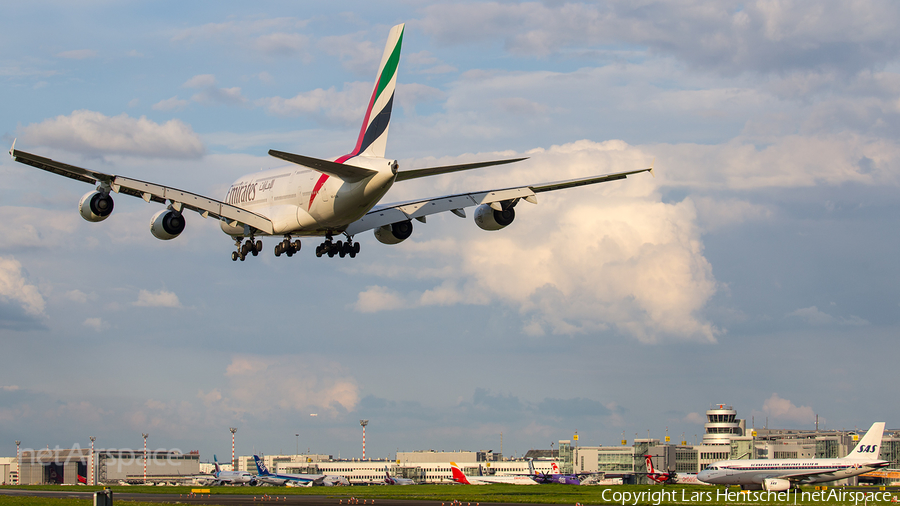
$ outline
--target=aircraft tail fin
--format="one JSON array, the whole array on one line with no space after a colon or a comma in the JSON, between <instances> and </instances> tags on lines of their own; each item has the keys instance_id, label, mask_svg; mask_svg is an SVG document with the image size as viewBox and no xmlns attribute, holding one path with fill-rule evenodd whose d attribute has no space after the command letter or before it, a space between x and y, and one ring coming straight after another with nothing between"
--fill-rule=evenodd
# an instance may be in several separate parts
<instances>
[{"instance_id":1,"label":"aircraft tail fin","mask_svg":"<svg viewBox=\"0 0 900 506\"><path fill-rule=\"evenodd\" d=\"M258 455L254 455L254 458L258 473L258 475L262 476L266 476L270 474L267 467Z\"/></svg>"},{"instance_id":2,"label":"aircraft tail fin","mask_svg":"<svg viewBox=\"0 0 900 506\"><path fill-rule=\"evenodd\" d=\"M650 455L645 455L647 470L647 472L651 474L655 473L652 462L652 459Z\"/></svg>"},{"instance_id":3,"label":"aircraft tail fin","mask_svg":"<svg viewBox=\"0 0 900 506\"><path fill-rule=\"evenodd\" d=\"M398 66L403 35L405 24L401 23L391 28L376 79L375 85L367 108L357 142L353 152L338 159L336 163L341 163L347 159L355 156L384 157L396 83Z\"/></svg>"},{"instance_id":4,"label":"aircraft tail fin","mask_svg":"<svg viewBox=\"0 0 900 506\"><path fill-rule=\"evenodd\" d=\"M464 484L470 484L465 474L461 470L455 462L451 462L452 478L456 482Z\"/></svg>"},{"instance_id":5,"label":"aircraft tail fin","mask_svg":"<svg viewBox=\"0 0 900 506\"><path fill-rule=\"evenodd\" d=\"M883 433L885 426L885 422L875 422L860 441L854 450L844 458L854 460L867 460L878 459L881 448Z\"/></svg>"},{"instance_id":6,"label":"aircraft tail fin","mask_svg":"<svg viewBox=\"0 0 900 506\"><path fill-rule=\"evenodd\" d=\"M559 467L556 462L552 462L551 465L552 474L561 474Z\"/></svg>"},{"instance_id":7,"label":"aircraft tail fin","mask_svg":"<svg viewBox=\"0 0 900 506\"><path fill-rule=\"evenodd\" d=\"M538 475L538 473L535 469L534 465L533 464L533 459L528 459L529 473L532 475Z\"/></svg>"},{"instance_id":8,"label":"aircraft tail fin","mask_svg":"<svg viewBox=\"0 0 900 506\"><path fill-rule=\"evenodd\" d=\"M218 463L216 455L214 453L214 459L215 471L217 474L221 471Z\"/></svg>"}]
</instances>

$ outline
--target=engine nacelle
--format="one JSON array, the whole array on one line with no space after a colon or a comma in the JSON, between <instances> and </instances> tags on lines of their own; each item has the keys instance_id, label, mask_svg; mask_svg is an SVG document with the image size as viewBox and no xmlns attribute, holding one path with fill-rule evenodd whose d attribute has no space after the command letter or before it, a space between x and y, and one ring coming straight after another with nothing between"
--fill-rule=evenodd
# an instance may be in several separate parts
<instances>
[{"instance_id":1,"label":"engine nacelle","mask_svg":"<svg viewBox=\"0 0 900 506\"><path fill-rule=\"evenodd\" d=\"M776 478L770 478L764 480L762 484L764 490L769 491L777 492L786 491L791 488L791 483L789 480Z\"/></svg>"},{"instance_id":2,"label":"engine nacelle","mask_svg":"<svg viewBox=\"0 0 900 506\"><path fill-rule=\"evenodd\" d=\"M475 222L481 229L491 231L499 230L509 225L514 221L515 215L514 208L510 207L502 211L496 211L487 204L482 204L476 208L474 215Z\"/></svg>"},{"instance_id":3,"label":"engine nacelle","mask_svg":"<svg viewBox=\"0 0 900 506\"><path fill-rule=\"evenodd\" d=\"M185 220L182 214L170 209L166 209L159 212L152 217L150 224L151 233L157 238L163 240L168 240L173 239L182 233L185 227Z\"/></svg>"},{"instance_id":4,"label":"engine nacelle","mask_svg":"<svg viewBox=\"0 0 900 506\"><path fill-rule=\"evenodd\" d=\"M114 207L113 198L107 193L105 194L98 191L91 191L84 195L79 202L79 212L84 219L90 222L97 222L105 220L112 212Z\"/></svg>"},{"instance_id":5,"label":"engine nacelle","mask_svg":"<svg viewBox=\"0 0 900 506\"><path fill-rule=\"evenodd\" d=\"M404 221L386 225L375 229L374 234L377 240L382 243L391 245L400 243L411 236L413 229L412 221Z\"/></svg>"}]
</instances>

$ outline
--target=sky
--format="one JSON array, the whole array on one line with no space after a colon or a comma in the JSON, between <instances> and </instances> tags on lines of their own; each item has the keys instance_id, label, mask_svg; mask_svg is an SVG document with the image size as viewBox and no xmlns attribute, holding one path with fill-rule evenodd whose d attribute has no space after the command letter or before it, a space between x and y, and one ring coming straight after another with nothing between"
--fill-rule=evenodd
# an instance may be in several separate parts
<instances>
[{"instance_id":1,"label":"sky","mask_svg":"<svg viewBox=\"0 0 900 506\"><path fill-rule=\"evenodd\" d=\"M538 195L538 205L520 204L513 225L490 233L449 213L431 216L401 245L381 245L369 232L357 236L362 251L356 259L316 258L314 238L294 258L274 257L270 238L260 256L232 263L233 244L214 221L189 212L185 233L170 242L154 239L147 224L161 206L120 194L110 219L90 224L77 215L78 200L92 187L1 158L0 217L6 228L0 249L0 455L15 456L15 439L25 448L88 446L92 435L100 448L138 448L148 432L148 447L200 451L203 459L228 453L234 426L237 454L307 451L349 458L362 457L360 419L368 419L366 457L384 459L411 450L491 450L515 457L577 434L581 445L616 445L636 438L701 439L705 410L724 402L755 427L824 428L867 428L874 420L900 427L900 408L892 396L900 315L900 201L900 33L900 4L887 1L782 1L432 2L127 2L100 0L81 2L41 1L6 4L0 40L0 140L19 149L94 170L143 179L220 199L240 175L283 165L268 149L333 158L352 150L390 26L406 23L387 153L405 169L523 156L521 163L396 183L384 203L654 167L656 175Z\"/></svg>"}]
</instances>

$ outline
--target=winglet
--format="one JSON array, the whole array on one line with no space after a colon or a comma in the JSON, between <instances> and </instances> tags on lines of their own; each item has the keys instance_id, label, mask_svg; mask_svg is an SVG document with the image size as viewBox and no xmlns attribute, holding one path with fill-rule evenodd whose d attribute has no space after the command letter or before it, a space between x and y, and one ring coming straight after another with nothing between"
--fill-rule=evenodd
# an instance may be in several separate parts
<instances>
[{"instance_id":1,"label":"winglet","mask_svg":"<svg viewBox=\"0 0 900 506\"><path fill-rule=\"evenodd\" d=\"M10 156L14 159L15 158L13 154L15 150L15 144L17 139L15 137L11 147L11 148L9 151Z\"/></svg>"},{"instance_id":2,"label":"winglet","mask_svg":"<svg viewBox=\"0 0 900 506\"><path fill-rule=\"evenodd\" d=\"M650 174L655 178L654 168L655 162L655 158L654 158L648 170L649 170Z\"/></svg>"}]
</instances>

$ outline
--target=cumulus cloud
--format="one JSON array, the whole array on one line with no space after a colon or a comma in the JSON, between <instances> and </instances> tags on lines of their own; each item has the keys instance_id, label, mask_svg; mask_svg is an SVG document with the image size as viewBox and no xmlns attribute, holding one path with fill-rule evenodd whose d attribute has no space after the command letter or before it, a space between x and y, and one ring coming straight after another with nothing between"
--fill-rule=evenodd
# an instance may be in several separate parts
<instances>
[{"instance_id":1,"label":"cumulus cloud","mask_svg":"<svg viewBox=\"0 0 900 506\"><path fill-rule=\"evenodd\" d=\"M345 371L339 364L307 355L270 357L250 355L235 355L225 371L227 386L208 393L200 392L199 397L209 404L238 413L253 413L259 416L266 416L287 411L304 413L313 408L317 414L332 416L354 409L359 401L359 388L356 380Z\"/></svg>"},{"instance_id":2,"label":"cumulus cloud","mask_svg":"<svg viewBox=\"0 0 900 506\"><path fill-rule=\"evenodd\" d=\"M205 150L199 137L187 124L175 119L159 124L149 120L145 117L133 118L125 114L109 117L101 113L87 110L78 110L67 116L60 116L20 128L20 137L29 144L48 146L92 156L115 154L153 158L200 158Z\"/></svg>"},{"instance_id":3,"label":"cumulus cloud","mask_svg":"<svg viewBox=\"0 0 900 506\"><path fill-rule=\"evenodd\" d=\"M21 263L12 257L0 257L0 301L6 304L14 304L20 306L29 316L44 316L45 302L37 287L27 282Z\"/></svg>"},{"instance_id":4,"label":"cumulus cloud","mask_svg":"<svg viewBox=\"0 0 900 506\"><path fill-rule=\"evenodd\" d=\"M149 307L161 307L180 308L181 304L176 294L162 289L154 292L144 290L140 290L137 301L132 304L136 306Z\"/></svg>"},{"instance_id":5,"label":"cumulus cloud","mask_svg":"<svg viewBox=\"0 0 900 506\"><path fill-rule=\"evenodd\" d=\"M88 318L83 322L83 325L92 329L97 332L107 330L109 327L109 323L98 317L94 317Z\"/></svg>"},{"instance_id":6,"label":"cumulus cloud","mask_svg":"<svg viewBox=\"0 0 900 506\"><path fill-rule=\"evenodd\" d=\"M309 43L309 38L298 33L290 33L278 32L259 36L255 41L254 46L261 52L268 55L279 56L290 56L298 54L303 54Z\"/></svg>"},{"instance_id":7,"label":"cumulus cloud","mask_svg":"<svg viewBox=\"0 0 900 506\"><path fill-rule=\"evenodd\" d=\"M405 248L412 264L416 258L426 258L447 268L430 274L439 281L437 286L420 294L392 295L392 300L416 301L418 305L502 302L518 309L525 317L525 329L529 335L589 333L613 328L646 343L669 339L714 342L723 331L703 318L703 308L718 288L711 266L704 256L695 208L691 200L669 203L662 202L654 179L643 173L618 182L539 195L537 208L523 202L518 205L516 222L501 232L472 230L460 236L432 241L414 242ZM462 176L456 181L468 179L466 186L482 189L508 187L511 180L527 177L528 182L559 180L596 173L599 165L607 172L622 171L648 165L651 156L618 140L601 143L583 141L529 152L530 161L502 173L488 171ZM386 310L400 304L372 305L368 308Z\"/></svg>"},{"instance_id":8,"label":"cumulus cloud","mask_svg":"<svg viewBox=\"0 0 900 506\"><path fill-rule=\"evenodd\" d=\"M773 393L763 404L762 413L772 419L788 422L801 423L812 423L815 418L815 414L812 408L807 406L797 406L789 400L780 398L777 393Z\"/></svg>"},{"instance_id":9,"label":"cumulus cloud","mask_svg":"<svg viewBox=\"0 0 900 506\"><path fill-rule=\"evenodd\" d=\"M387 310L399 309L405 307L407 304L401 295L387 288L379 286L370 286L358 295L357 301L354 306L357 311L365 313L372 313Z\"/></svg>"}]
</instances>

